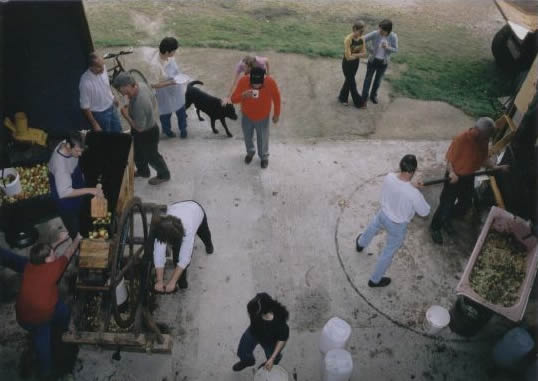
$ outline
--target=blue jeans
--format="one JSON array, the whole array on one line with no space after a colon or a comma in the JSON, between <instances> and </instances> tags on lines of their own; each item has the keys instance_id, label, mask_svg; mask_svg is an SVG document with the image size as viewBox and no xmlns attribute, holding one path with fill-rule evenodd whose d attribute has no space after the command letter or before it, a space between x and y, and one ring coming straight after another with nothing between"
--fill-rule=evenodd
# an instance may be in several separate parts
<instances>
[{"instance_id":1,"label":"blue jeans","mask_svg":"<svg viewBox=\"0 0 538 381\"><path fill-rule=\"evenodd\" d=\"M238 348L237 354L241 361L255 361L255 358L253 354L255 348L259 343L263 349L267 359L272 355L276 346L277 341L276 340L272 343L260 343L251 333L249 328L243 334L240 340ZM278 364L282 357L282 352L280 352L275 359L274 364Z\"/></svg>"},{"instance_id":2,"label":"blue jeans","mask_svg":"<svg viewBox=\"0 0 538 381\"><path fill-rule=\"evenodd\" d=\"M28 263L28 258L18 255L14 253L9 250L2 248L0 248L0 264L2 267L6 267L18 273L23 273L25 265Z\"/></svg>"},{"instance_id":3,"label":"blue jeans","mask_svg":"<svg viewBox=\"0 0 538 381\"><path fill-rule=\"evenodd\" d=\"M121 123L116 109L113 103L108 109L101 112L91 111L94 118L98 123L103 131L117 133L121 133L122 131Z\"/></svg>"},{"instance_id":4,"label":"blue jeans","mask_svg":"<svg viewBox=\"0 0 538 381\"><path fill-rule=\"evenodd\" d=\"M380 210L375 216L359 239L358 244L363 247L367 247L380 229L384 227L387 232L387 240L384 249L379 257L372 275L370 279L373 283L378 283L381 279L390 265L393 257L396 252L401 246L405 238L408 223L396 223L392 221Z\"/></svg>"},{"instance_id":5,"label":"blue jeans","mask_svg":"<svg viewBox=\"0 0 538 381\"><path fill-rule=\"evenodd\" d=\"M41 324L28 324L23 322L19 322L20 326L30 332L35 351L36 351L38 359L40 372L42 376L47 376L51 374L52 370L52 358L51 335L51 326L53 325L58 326L64 330L68 329L70 317L70 312L68 306L64 304L61 300L58 300L51 320Z\"/></svg>"},{"instance_id":6,"label":"blue jeans","mask_svg":"<svg viewBox=\"0 0 538 381\"><path fill-rule=\"evenodd\" d=\"M178 125L180 132L187 130L187 123L185 105L175 112L178 120ZM160 119L161 125L163 131L166 135L170 135L172 133L171 128L171 117L172 113L160 115Z\"/></svg>"},{"instance_id":7,"label":"blue jeans","mask_svg":"<svg viewBox=\"0 0 538 381\"><path fill-rule=\"evenodd\" d=\"M372 97L376 97L379 86L386 70L388 65L383 62L384 61L379 59L375 59L371 62L369 61L367 65L367 69L363 85L362 96L363 101L366 102L368 98L370 91L370 87L372 79L375 72L375 77L371 91Z\"/></svg>"}]
</instances>

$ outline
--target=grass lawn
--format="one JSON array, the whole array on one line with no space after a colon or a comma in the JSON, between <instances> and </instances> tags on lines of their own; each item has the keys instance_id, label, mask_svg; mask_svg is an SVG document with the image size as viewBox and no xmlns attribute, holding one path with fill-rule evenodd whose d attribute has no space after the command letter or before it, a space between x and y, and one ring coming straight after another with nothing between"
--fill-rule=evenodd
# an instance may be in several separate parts
<instances>
[{"instance_id":1,"label":"grass lawn","mask_svg":"<svg viewBox=\"0 0 538 381\"><path fill-rule=\"evenodd\" d=\"M207 4L140 1L86 2L86 10L94 42L97 47L127 45L134 46L147 45L156 46L164 35L177 35L182 46L228 48L254 52L266 50L338 58L342 56L343 37L349 32L353 19L346 10L335 7L325 12L290 3L284 4L263 2L264 6L254 5L247 7L239 5L235 2L224 1ZM401 95L418 99L443 101L453 105L474 116L485 115L496 116L500 107L495 98L510 93L510 83L496 68L486 43L468 30L447 24L432 24L425 19L400 13L379 15L361 12L360 17L367 23L367 30L375 29L380 18L389 17L393 20L400 43L400 52L394 56L393 62L395 75L388 76L397 96Z\"/></svg>"}]
</instances>

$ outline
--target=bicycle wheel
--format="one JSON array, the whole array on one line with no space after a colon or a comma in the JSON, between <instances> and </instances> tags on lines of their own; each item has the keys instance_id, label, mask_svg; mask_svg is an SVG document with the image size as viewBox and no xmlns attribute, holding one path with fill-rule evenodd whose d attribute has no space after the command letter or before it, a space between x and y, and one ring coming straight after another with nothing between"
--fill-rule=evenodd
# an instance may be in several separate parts
<instances>
[{"instance_id":1,"label":"bicycle wheel","mask_svg":"<svg viewBox=\"0 0 538 381\"><path fill-rule=\"evenodd\" d=\"M131 69L127 72L129 72L137 82L143 82L147 84L148 83L145 77L139 70L135 69Z\"/></svg>"}]
</instances>

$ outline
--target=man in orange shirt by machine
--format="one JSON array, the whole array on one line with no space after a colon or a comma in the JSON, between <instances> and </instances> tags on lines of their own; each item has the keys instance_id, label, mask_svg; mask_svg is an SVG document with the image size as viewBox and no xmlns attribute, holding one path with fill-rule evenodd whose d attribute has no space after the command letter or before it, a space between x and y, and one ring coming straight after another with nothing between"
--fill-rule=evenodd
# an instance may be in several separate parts
<instances>
[{"instance_id":1,"label":"man in orange shirt by machine","mask_svg":"<svg viewBox=\"0 0 538 381\"><path fill-rule=\"evenodd\" d=\"M253 133L256 132L258 155L261 160L261 168L267 168L269 161L269 121L272 104L274 108L272 120L275 125L278 122L280 113L280 93L277 84L270 76L266 75L264 68L254 67L250 72L249 76L245 75L240 79L234 92L231 97L231 103L241 103L242 117L242 126L247 154L244 160L247 165L251 162L256 151L253 142Z\"/></svg>"},{"instance_id":2,"label":"man in orange shirt by machine","mask_svg":"<svg viewBox=\"0 0 538 381\"><path fill-rule=\"evenodd\" d=\"M443 244L442 228L450 235L455 233L450 221L453 216L463 216L471 206L474 187L474 178L473 173L483 166L491 167L495 165L488 160L488 144L495 130L495 123L491 118L483 117L478 119L473 127L455 137L448 149L446 156L447 166L445 175L449 180L445 182L440 198L439 205L432 219L430 228L432 239L437 244Z\"/></svg>"}]
</instances>

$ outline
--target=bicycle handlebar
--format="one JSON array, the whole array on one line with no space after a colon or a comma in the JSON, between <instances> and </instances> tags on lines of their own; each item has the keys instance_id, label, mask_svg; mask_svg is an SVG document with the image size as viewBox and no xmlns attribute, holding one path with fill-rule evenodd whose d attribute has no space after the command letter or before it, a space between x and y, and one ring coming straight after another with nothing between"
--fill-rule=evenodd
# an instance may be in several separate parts
<instances>
[{"instance_id":1,"label":"bicycle handlebar","mask_svg":"<svg viewBox=\"0 0 538 381\"><path fill-rule=\"evenodd\" d=\"M103 55L103 59L109 59L117 57L123 55L125 55L133 53L133 52L132 48L131 50L123 51L121 51L117 53L106 53Z\"/></svg>"}]
</instances>

